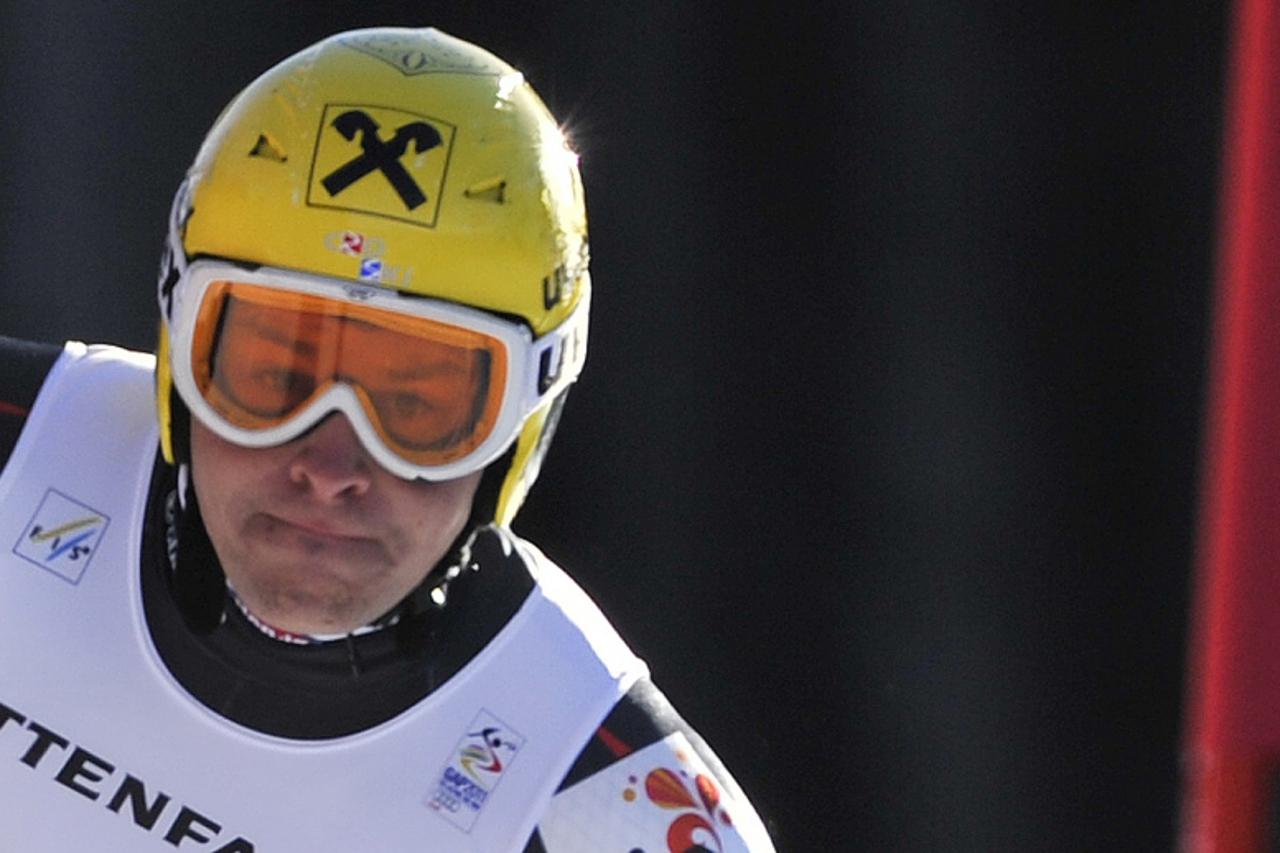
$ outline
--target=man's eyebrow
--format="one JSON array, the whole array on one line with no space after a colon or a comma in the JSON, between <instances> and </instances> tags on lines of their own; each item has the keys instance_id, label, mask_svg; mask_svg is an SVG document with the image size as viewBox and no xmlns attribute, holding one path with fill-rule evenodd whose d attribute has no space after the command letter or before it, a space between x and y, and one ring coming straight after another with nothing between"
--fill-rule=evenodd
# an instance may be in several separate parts
<instances>
[{"instance_id":1,"label":"man's eyebrow","mask_svg":"<svg viewBox=\"0 0 1280 853\"><path fill-rule=\"evenodd\" d=\"M241 318L236 321L246 329L262 339L289 349L300 354L313 357L318 353L318 347L312 342L305 340L300 337L286 335L272 324L265 323L251 314Z\"/></svg>"}]
</instances>

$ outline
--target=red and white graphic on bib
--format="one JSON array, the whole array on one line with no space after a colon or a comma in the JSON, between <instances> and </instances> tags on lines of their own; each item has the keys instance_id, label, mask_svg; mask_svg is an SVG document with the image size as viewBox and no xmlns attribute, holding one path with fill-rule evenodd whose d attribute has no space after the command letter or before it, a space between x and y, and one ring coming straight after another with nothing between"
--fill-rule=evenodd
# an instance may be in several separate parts
<instances>
[{"instance_id":1,"label":"red and white graphic on bib","mask_svg":"<svg viewBox=\"0 0 1280 853\"><path fill-rule=\"evenodd\" d=\"M745 828L734 822L735 804L681 732L673 734L621 759L601 771L556 794L539 830L548 853L587 853L598 848L599 838L624 839L622 849L644 853L688 853L694 851L725 853L772 850L772 846L754 818ZM753 814L746 805L746 815Z\"/></svg>"}]
</instances>

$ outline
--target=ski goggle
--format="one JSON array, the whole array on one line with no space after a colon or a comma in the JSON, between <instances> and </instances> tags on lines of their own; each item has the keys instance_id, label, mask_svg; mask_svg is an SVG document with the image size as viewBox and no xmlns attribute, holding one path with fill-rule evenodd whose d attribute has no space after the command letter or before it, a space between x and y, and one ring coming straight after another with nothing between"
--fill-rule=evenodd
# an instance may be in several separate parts
<instances>
[{"instance_id":1,"label":"ski goggle","mask_svg":"<svg viewBox=\"0 0 1280 853\"><path fill-rule=\"evenodd\" d=\"M484 467L509 447L528 415L576 380L585 356L588 306L585 298L563 324L534 341L528 326L475 309L367 285L266 268L246 269L226 262L202 260L189 265L176 289L169 330L173 383L195 417L227 441L250 447L269 447L297 438L335 410L346 415L365 448L383 467L405 479L451 480Z\"/></svg>"}]
</instances>

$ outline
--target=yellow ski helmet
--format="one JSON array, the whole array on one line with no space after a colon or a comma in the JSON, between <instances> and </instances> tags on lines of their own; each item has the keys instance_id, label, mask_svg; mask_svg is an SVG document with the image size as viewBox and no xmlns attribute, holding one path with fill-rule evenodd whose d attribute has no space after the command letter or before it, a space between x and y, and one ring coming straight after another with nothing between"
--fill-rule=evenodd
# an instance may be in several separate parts
<instances>
[{"instance_id":1,"label":"yellow ski helmet","mask_svg":"<svg viewBox=\"0 0 1280 853\"><path fill-rule=\"evenodd\" d=\"M204 258L304 274L368 290L389 291L482 310L526 325L534 343L574 322L583 329L574 346L583 351L589 286L586 218L577 160L552 116L518 71L483 49L434 29L379 28L339 33L287 59L258 78L230 103L211 129L174 200L158 290L162 315L156 389L163 452L171 463L180 455L186 406L174 384L173 325L190 266ZM509 524L537 475L564 394L559 393L524 410L502 480L493 521ZM562 365L575 379L582 351Z\"/></svg>"}]
</instances>

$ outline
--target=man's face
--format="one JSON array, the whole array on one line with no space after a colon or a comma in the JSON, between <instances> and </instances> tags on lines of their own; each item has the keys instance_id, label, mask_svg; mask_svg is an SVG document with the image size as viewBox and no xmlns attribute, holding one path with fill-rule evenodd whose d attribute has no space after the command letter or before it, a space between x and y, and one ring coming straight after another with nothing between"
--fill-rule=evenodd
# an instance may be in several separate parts
<instances>
[{"instance_id":1,"label":"man's face","mask_svg":"<svg viewBox=\"0 0 1280 853\"><path fill-rule=\"evenodd\" d=\"M340 633L365 625L388 611L421 582L446 552L466 522L482 471L446 482L406 481L382 469L365 451L345 416L333 413L308 433L278 447L252 449L229 443L192 419L192 474L205 525L230 584L251 611L270 625L297 633Z\"/></svg>"}]
</instances>

